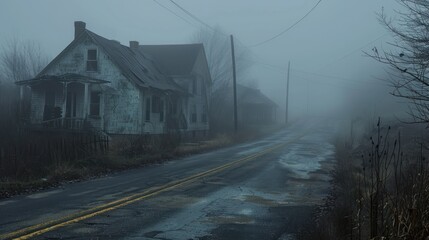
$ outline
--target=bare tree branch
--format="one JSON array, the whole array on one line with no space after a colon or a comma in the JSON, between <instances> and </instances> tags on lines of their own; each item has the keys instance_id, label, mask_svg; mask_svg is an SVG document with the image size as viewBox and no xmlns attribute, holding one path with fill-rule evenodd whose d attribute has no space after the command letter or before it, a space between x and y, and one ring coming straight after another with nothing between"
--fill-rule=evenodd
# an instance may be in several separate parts
<instances>
[{"instance_id":1,"label":"bare tree branch","mask_svg":"<svg viewBox=\"0 0 429 240\"><path fill-rule=\"evenodd\" d=\"M4 45L0 46L0 72L1 80L8 82L13 82L21 80L29 79L33 77L39 73L48 63L48 59L41 49L40 45L38 43L31 41L21 41L17 39L12 39L7 41Z\"/></svg>"},{"instance_id":2,"label":"bare tree branch","mask_svg":"<svg viewBox=\"0 0 429 240\"><path fill-rule=\"evenodd\" d=\"M382 63L388 65L394 74L391 74L390 82L393 90L391 95L406 99L411 103L409 113L415 122L424 122L429 123L429 80L427 75L427 71L429 64L429 0L397 0L403 7L403 11L396 11L399 17L395 20L386 16L384 12L378 13L379 22L387 28L392 33L395 38L395 43L388 43L397 50L393 51L379 50L374 47L372 53L365 53L369 56Z\"/></svg>"}]
</instances>

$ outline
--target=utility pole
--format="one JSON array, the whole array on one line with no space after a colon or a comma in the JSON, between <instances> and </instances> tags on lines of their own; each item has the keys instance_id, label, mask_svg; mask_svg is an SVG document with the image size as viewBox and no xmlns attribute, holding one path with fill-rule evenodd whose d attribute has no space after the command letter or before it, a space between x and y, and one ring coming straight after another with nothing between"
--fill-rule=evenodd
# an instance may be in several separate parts
<instances>
[{"instance_id":1,"label":"utility pole","mask_svg":"<svg viewBox=\"0 0 429 240\"><path fill-rule=\"evenodd\" d=\"M237 103L236 78L236 67L235 60L234 45L233 36L232 34L230 35L231 45L232 60L233 68L233 88L234 106L234 129L237 134L238 128L237 109Z\"/></svg>"},{"instance_id":2,"label":"utility pole","mask_svg":"<svg viewBox=\"0 0 429 240\"><path fill-rule=\"evenodd\" d=\"M289 97L289 89L290 73L290 62L289 60L288 67L287 77L286 92L286 99L285 116L285 124L289 123L288 122L288 113Z\"/></svg>"}]
</instances>

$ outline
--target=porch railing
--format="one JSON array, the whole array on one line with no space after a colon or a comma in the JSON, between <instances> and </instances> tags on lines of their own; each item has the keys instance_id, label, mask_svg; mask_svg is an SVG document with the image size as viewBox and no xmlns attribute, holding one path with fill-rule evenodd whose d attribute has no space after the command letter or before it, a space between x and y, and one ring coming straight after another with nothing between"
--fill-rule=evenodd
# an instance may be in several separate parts
<instances>
[{"instance_id":1,"label":"porch railing","mask_svg":"<svg viewBox=\"0 0 429 240\"><path fill-rule=\"evenodd\" d=\"M81 130L84 128L85 123L85 119L81 118L56 118L54 119L53 119L42 121L42 127L51 128L62 129Z\"/></svg>"}]
</instances>

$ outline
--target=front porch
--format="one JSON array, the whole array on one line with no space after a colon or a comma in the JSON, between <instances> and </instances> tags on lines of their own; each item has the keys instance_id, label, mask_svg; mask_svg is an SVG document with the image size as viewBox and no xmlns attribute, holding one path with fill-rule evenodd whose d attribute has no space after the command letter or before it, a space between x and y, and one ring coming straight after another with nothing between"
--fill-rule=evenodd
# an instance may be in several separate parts
<instances>
[{"instance_id":1,"label":"front porch","mask_svg":"<svg viewBox=\"0 0 429 240\"><path fill-rule=\"evenodd\" d=\"M31 87L32 91L31 124L41 128L76 130L93 129L102 129L102 116L103 112L102 89L101 85L109 82L108 81L92 78L77 74L65 74L61 75L45 75L33 79L21 81L16 83L22 87L27 86Z\"/></svg>"},{"instance_id":2,"label":"front porch","mask_svg":"<svg viewBox=\"0 0 429 240\"><path fill-rule=\"evenodd\" d=\"M60 117L62 118L57 118L44 121L41 124L42 127L47 128L59 129L78 130L83 130L90 127L90 125L85 119L81 118L70 118L64 117L66 118Z\"/></svg>"}]
</instances>

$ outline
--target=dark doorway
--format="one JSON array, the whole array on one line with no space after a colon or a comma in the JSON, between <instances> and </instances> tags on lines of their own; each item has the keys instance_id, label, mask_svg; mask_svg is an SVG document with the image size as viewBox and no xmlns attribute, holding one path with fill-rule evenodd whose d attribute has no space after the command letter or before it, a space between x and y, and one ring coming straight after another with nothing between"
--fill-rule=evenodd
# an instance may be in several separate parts
<instances>
[{"instance_id":1,"label":"dark doorway","mask_svg":"<svg viewBox=\"0 0 429 240\"><path fill-rule=\"evenodd\" d=\"M45 94L45 101L43 119L44 121L52 119L56 118L54 109L55 107L55 92L53 91L46 91Z\"/></svg>"},{"instance_id":2,"label":"dark doorway","mask_svg":"<svg viewBox=\"0 0 429 240\"><path fill-rule=\"evenodd\" d=\"M77 116L76 111L76 95L78 95L74 92L69 91L67 94L66 112L66 117L71 117L73 118Z\"/></svg>"}]
</instances>

